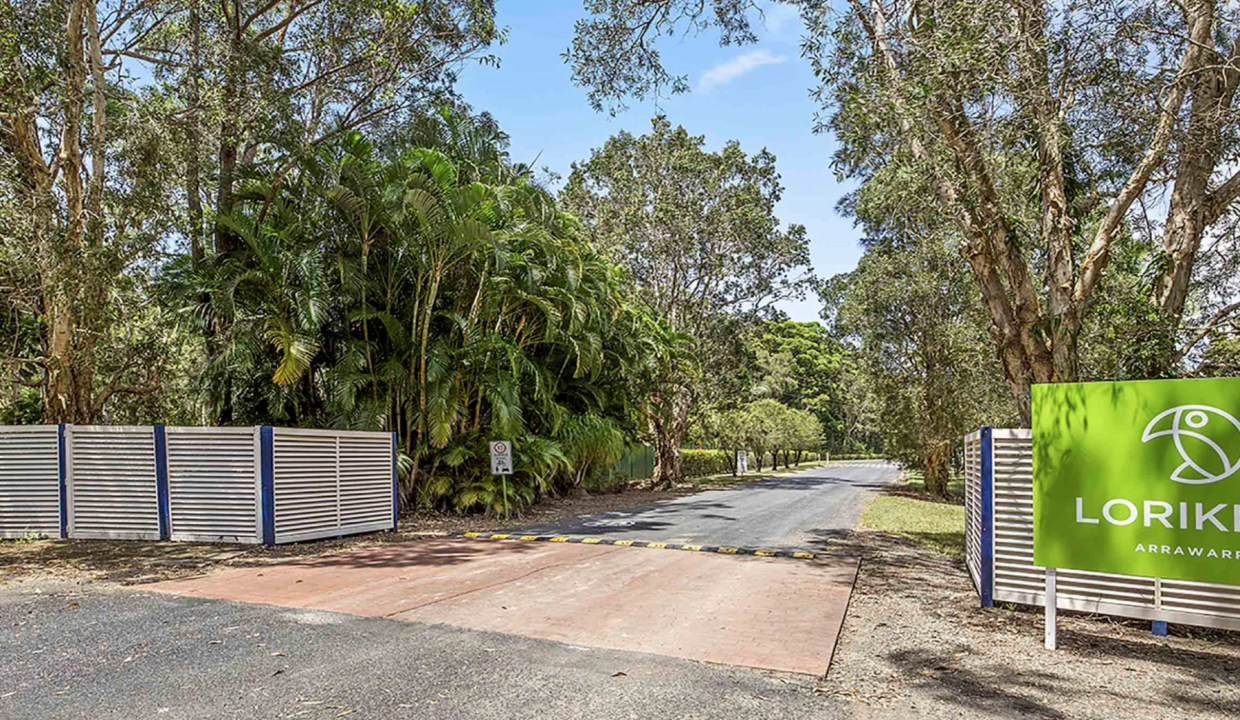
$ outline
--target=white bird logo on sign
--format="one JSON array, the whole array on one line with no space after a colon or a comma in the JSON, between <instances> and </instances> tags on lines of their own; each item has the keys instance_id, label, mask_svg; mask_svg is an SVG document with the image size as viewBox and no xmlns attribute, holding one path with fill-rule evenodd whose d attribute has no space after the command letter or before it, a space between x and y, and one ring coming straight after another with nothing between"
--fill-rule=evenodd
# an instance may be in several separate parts
<instances>
[{"instance_id":1,"label":"white bird logo on sign","mask_svg":"<svg viewBox=\"0 0 1240 720\"><path fill-rule=\"evenodd\" d=\"M1157 415L1147 424L1142 437L1143 443L1159 437L1172 437L1183 462L1169 478L1176 482L1195 485L1209 484L1225 479L1240 469L1240 457L1234 457L1223 447L1240 448L1240 422L1232 415L1215 407L1203 405L1183 405L1168 409ZM1195 440L1192 451L1184 445L1186 437ZM1218 472L1206 468L1221 466ZM1170 424L1165 429L1158 429L1162 424ZM1217 459L1210 457L1210 451L1217 455ZM1169 423L1162 422L1170 417Z\"/></svg>"}]
</instances>

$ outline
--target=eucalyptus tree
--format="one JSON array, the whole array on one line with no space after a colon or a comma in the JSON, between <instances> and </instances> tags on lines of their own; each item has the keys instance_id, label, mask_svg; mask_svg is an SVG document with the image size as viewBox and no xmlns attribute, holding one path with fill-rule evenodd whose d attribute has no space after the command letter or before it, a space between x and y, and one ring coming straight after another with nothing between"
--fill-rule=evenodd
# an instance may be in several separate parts
<instances>
[{"instance_id":1,"label":"eucalyptus tree","mask_svg":"<svg viewBox=\"0 0 1240 720\"><path fill-rule=\"evenodd\" d=\"M322 144L356 129L401 122L451 95L461 65L467 61L498 63L488 48L504 39L504 31L495 24L494 0L452 0L430 3L395 0L377 4L355 0L312 0L289 3L243 0L213 3L202 0L167 0L143 5L120 0L114 10L121 17L155 16L159 23L147 31L129 28L115 49L129 66L151 74L169 102L180 110L167 129L183 140L187 237L199 244L205 235L203 206L211 207L217 217L230 213L236 185L253 166L274 173L265 203L271 204L274 190L300 160ZM227 251L235 239L222 227L214 228L215 251ZM194 257L203 257L203 245L195 244Z\"/></svg>"},{"instance_id":2,"label":"eucalyptus tree","mask_svg":"<svg viewBox=\"0 0 1240 720\"><path fill-rule=\"evenodd\" d=\"M944 219L954 233L950 241L968 262L991 327L991 343L1026 420L1030 384L1080 378L1080 338L1116 247L1135 236L1148 245L1146 301L1157 311L1173 346L1162 360L1160 374L1172 369L1239 312L1234 283L1215 284L1200 266L1218 253L1235 253L1229 242L1240 185L1235 98L1240 82L1240 23L1228 5L1207 0L1177 3L1119 0L1059 4L1027 0L978 0L966 3L895 0L833 4L818 0L797 0L805 26L803 51L822 83L815 93L824 110L820 127L840 138L835 167L862 186L843 206L875 234L899 226L937 233ZM688 89L663 65L656 46L658 37L716 27L724 44L757 40L751 22L760 8L749 0L614 2L590 2L567 59L598 107L617 107L627 96Z\"/></svg>"},{"instance_id":3,"label":"eucalyptus tree","mask_svg":"<svg viewBox=\"0 0 1240 720\"><path fill-rule=\"evenodd\" d=\"M127 312L117 301L143 306L146 279L165 254L187 241L195 265L207 259L206 237L215 235L215 252L232 252L242 240L214 218L228 218L243 178L268 177L261 213L269 211L284 179L325 144L358 127L400 122L451 94L462 62L495 62L486 49L503 39L491 0L453 0L431 3L330 0L284 3L261 0L33 0L0 2L0 200L6 216L21 217L0 240L14 245L23 262L22 287L39 287L37 297L24 292L14 307L38 317L44 336L36 353L4 358L6 367L19 367L19 383L41 385L45 421L93 422L101 417L110 401L124 394L155 393L161 386L159 353L145 355L124 322ZM229 391L214 402L228 421ZM210 345L218 328L205 327Z\"/></svg>"},{"instance_id":4,"label":"eucalyptus tree","mask_svg":"<svg viewBox=\"0 0 1240 720\"><path fill-rule=\"evenodd\" d=\"M928 490L945 494L953 462L963 436L983 424L1002 424L1014 415L1010 396L1005 392L1001 368L986 346L986 313L974 293L967 263L938 237L876 241L852 272L832 278L824 287L825 313L837 334L855 346L859 371L854 389L873 410L873 421L883 437L884 453L922 471Z\"/></svg>"},{"instance_id":5,"label":"eucalyptus tree","mask_svg":"<svg viewBox=\"0 0 1240 720\"><path fill-rule=\"evenodd\" d=\"M795 409L810 411L819 420L828 436L825 440L830 446L841 446L846 435L846 406L848 402L846 387L846 373L851 351L820 322L798 322L783 320L767 322L754 342L756 347L759 382L753 389L754 398L772 397Z\"/></svg>"},{"instance_id":6,"label":"eucalyptus tree","mask_svg":"<svg viewBox=\"0 0 1240 720\"><path fill-rule=\"evenodd\" d=\"M718 152L707 151L703 137L694 136L660 116L653 119L651 132L640 137L623 131L610 139L587 160L574 164L561 198L567 209L581 218L587 237L612 258L628 268L644 299L678 331L696 339L704 379L728 376L727 352L718 352L736 339L728 332L738 319L746 322L766 316L776 302L801 292L808 269L808 243L804 226L782 227L773 212L782 192L773 155L764 150L750 157L733 141ZM679 448L701 385L693 375L666 378L650 421L656 449L656 483L669 484L680 479Z\"/></svg>"},{"instance_id":7,"label":"eucalyptus tree","mask_svg":"<svg viewBox=\"0 0 1240 720\"><path fill-rule=\"evenodd\" d=\"M143 117L144 97L114 73L120 54L110 43L128 32L150 31L158 22L139 6L124 13L89 0L0 2L0 205L0 215L10 220L0 238L7 273L21 290L10 295L7 311L41 336L33 347L6 345L5 366L18 367L17 382L39 387L44 422L92 422L100 420L110 400L121 395L151 393L159 388L160 353L147 353L125 318L144 302L138 290L144 283L142 268L154 258L154 240L168 230L172 209L160 190L169 180L169 168L158 161L159 139L147 130L149 116Z\"/></svg>"}]
</instances>

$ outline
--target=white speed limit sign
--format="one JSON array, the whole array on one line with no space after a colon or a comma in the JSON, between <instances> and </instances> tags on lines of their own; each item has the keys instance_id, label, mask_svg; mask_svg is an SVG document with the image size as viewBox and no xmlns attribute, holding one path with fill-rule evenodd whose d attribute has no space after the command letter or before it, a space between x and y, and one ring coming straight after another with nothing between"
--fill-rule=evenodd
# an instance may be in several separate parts
<instances>
[{"instance_id":1,"label":"white speed limit sign","mask_svg":"<svg viewBox=\"0 0 1240 720\"><path fill-rule=\"evenodd\" d=\"M491 471L491 475L509 475L513 473L512 447L509 441L498 440L489 442L490 449Z\"/></svg>"}]
</instances>

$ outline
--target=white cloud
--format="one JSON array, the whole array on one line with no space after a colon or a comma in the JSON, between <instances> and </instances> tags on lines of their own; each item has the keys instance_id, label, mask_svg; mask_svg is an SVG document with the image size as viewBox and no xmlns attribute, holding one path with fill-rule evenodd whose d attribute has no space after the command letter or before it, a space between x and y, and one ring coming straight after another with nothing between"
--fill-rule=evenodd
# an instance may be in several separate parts
<instances>
[{"instance_id":1,"label":"white cloud","mask_svg":"<svg viewBox=\"0 0 1240 720\"><path fill-rule=\"evenodd\" d=\"M773 35L779 35L784 28L795 28L799 26L800 12L798 7L781 3L772 3L768 2L761 5L764 23L767 30Z\"/></svg>"},{"instance_id":2,"label":"white cloud","mask_svg":"<svg viewBox=\"0 0 1240 720\"><path fill-rule=\"evenodd\" d=\"M763 49L747 53L720 64L710 69L703 74L699 83L699 90L706 92L713 88L727 83L762 66L780 64L789 59L786 55L773 55L770 51Z\"/></svg>"}]
</instances>

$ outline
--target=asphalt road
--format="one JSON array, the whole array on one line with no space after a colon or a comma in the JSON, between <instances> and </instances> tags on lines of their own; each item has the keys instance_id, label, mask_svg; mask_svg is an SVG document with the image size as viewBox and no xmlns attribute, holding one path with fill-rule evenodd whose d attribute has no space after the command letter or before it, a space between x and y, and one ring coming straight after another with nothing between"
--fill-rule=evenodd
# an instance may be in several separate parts
<instances>
[{"instance_id":1,"label":"asphalt road","mask_svg":"<svg viewBox=\"0 0 1240 720\"><path fill-rule=\"evenodd\" d=\"M311 718L530 719L849 718L848 708L813 691L813 678L679 660L650 654L597 649L555 642L427 624L164 595L120 587L56 589L45 583L21 582L0 588L0 717L7 719L144 718Z\"/></svg>"},{"instance_id":2,"label":"asphalt road","mask_svg":"<svg viewBox=\"0 0 1240 720\"><path fill-rule=\"evenodd\" d=\"M856 527L862 509L875 490L899 478L898 466L880 461L834 463L767 480L688 495L668 502L520 528L521 533L602 536L611 538L781 549L821 548L826 541Z\"/></svg>"},{"instance_id":3,"label":"asphalt road","mask_svg":"<svg viewBox=\"0 0 1240 720\"><path fill-rule=\"evenodd\" d=\"M814 692L814 678L432 624L158 594L131 588L30 579L0 586L0 718L308 718L581 719L848 718L852 706ZM543 527L552 532L767 547L813 547L854 526L868 494L899 475L893 466L870 464L838 464L724 490L705 492L666 503Z\"/></svg>"}]
</instances>

